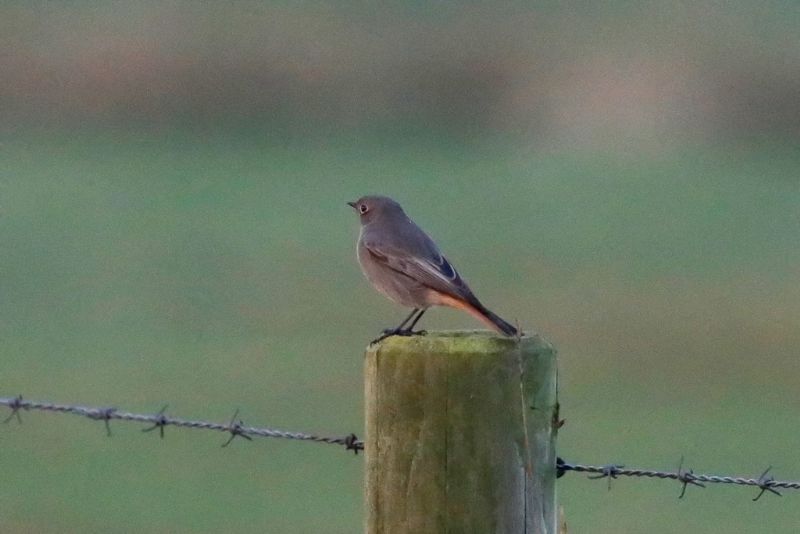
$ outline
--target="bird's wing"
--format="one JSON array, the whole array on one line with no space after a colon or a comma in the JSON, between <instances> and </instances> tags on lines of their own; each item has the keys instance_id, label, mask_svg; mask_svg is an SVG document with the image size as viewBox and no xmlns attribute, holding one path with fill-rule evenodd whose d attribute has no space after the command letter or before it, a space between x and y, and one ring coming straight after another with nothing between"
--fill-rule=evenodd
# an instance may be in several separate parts
<instances>
[{"instance_id":1,"label":"bird's wing","mask_svg":"<svg viewBox=\"0 0 800 534\"><path fill-rule=\"evenodd\" d=\"M388 268L407 276L437 291L463 299L469 299L474 298L469 288L455 269L441 253L434 249L426 251L425 255L411 253L394 245L368 240L362 243L374 259Z\"/></svg>"}]
</instances>

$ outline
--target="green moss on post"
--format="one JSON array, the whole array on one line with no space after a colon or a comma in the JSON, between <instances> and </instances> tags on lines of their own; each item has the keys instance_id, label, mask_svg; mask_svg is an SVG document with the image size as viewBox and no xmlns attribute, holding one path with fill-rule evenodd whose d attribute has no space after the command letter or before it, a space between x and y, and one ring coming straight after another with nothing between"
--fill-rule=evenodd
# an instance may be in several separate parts
<instances>
[{"instance_id":1,"label":"green moss on post","mask_svg":"<svg viewBox=\"0 0 800 534\"><path fill-rule=\"evenodd\" d=\"M365 365L366 397L366 533L434 533L451 532L556 534L557 518L555 491L555 448L557 409L557 372L555 350L537 336L514 340L481 331L473 332L441 332L415 337L392 337L368 348Z\"/></svg>"}]
</instances>

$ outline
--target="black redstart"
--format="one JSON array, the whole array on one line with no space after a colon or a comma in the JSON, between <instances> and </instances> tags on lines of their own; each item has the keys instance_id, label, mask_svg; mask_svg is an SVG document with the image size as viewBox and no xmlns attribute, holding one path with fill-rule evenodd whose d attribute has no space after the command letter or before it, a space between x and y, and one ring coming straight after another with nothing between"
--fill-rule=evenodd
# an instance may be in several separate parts
<instances>
[{"instance_id":1,"label":"black redstart","mask_svg":"<svg viewBox=\"0 0 800 534\"><path fill-rule=\"evenodd\" d=\"M365 196L356 201L347 203L360 215L361 228L357 248L357 255L363 273L375 288L391 300L404 306L411 307L412 311L398 327L384 330L382 335L373 342L395 335L406 335L423 334L424 331L414 332L413 327L430 306L441 305L464 310L497 331L508 336L518 335L517 329L483 306L457 272L442 254L432 239L407 216L400 205L390 198L383 196Z\"/></svg>"}]
</instances>

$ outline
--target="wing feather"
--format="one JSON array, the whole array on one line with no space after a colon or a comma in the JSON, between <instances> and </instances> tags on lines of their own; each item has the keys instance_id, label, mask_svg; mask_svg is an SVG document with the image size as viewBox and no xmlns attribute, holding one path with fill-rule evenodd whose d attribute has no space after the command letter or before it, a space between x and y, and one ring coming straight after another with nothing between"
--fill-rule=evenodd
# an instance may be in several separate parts
<instances>
[{"instance_id":1,"label":"wing feather","mask_svg":"<svg viewBox=\"0 0 800 534\"><path fill-rule=\"evenodd\" d=\"M393 246L369 241L363 244L368 251L375 259L389 268L442 293L464 299L474 298L471 292L456 270L443 255L437 252L428 258L411 255L403 250Z\"/></svg>"}]
</instances>

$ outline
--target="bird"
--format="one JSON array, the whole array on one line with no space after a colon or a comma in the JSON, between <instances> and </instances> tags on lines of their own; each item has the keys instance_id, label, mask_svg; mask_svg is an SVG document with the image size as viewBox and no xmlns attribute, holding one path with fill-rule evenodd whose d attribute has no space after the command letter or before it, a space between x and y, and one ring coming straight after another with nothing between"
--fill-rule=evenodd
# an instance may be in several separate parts
<instances>
[{"instance_id":1,"label":"bird","mask_svg":"<svg viewBox=\"0 0 800 534\"><path fill-rule=\"evenodd\" d=\"M362 272L374 288L393 302L412 309L410 314L397 327L384 329L381 335L371 342L375 343L392 336L426 335L424 330L416 331L412 330L425 312L432 306L445 306L465 311L494 330L506 336L520 336L518 329L489 310L477 299L466 282L442 253L434 241L415 223L407 215L398 202L386 196L368 195L346 204L355 210L360 219L360 231L357 243L357 256Z\"/></svg>"}]
</instances>

